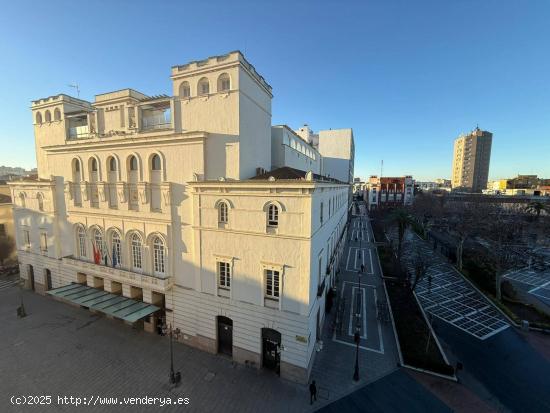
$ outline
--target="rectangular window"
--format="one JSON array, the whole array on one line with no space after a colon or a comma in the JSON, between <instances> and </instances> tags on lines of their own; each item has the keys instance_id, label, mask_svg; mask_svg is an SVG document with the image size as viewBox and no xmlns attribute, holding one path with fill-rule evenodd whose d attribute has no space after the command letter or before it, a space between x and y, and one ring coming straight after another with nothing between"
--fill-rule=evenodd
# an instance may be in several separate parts
<instances>
[{"instance_id":1,"label":"rectangular window","mask_svg":"<svg viewBox=\"0 0 550 413\"><path fill-rule=\"evenodd\" d=\"M279 299L279 289L280 284L279 271L273 270L265 270L266 280L266 290L265 292L266 298L277 300Z\"/></svg>"},{"instance_id":2,"label":"rectangular window","mask_svg":"<svg viewBox=\"0 0 550 413\"><path fill-rule=\"evenodd\" d=\"M217 265L218 278L219 282L219 286L220 288L229 289L231 284L231 274L230 263L226 262L218 262Z\"/></svg>"},{"instance_id":3,"label":"rectangular window","mask_svg":"<svg viewBox=\"0 0 550 413\"><path fill-rule=\"evenodd\" d=\"M23 232L24 246L26 249L29 249L31 245L30 238L30 233L28 230L24 230Z\"/></svg>"},{"instance_id":4,"label":"rectangular window","mask_svg":"<svg viewBox=\"0 0 550 413\"><path fill-rule=\"evenodd\" d=\"M42 253L46 253L48 250L47 238L47 234L45 233L41 233L40 240L40 248Z\"/></svg>"},{"instance_id":5,"label":"rectangular window","mask_svg":"<svg viewBox=\"0 0 550 413\"><path fill-rule=\"evenodd\" d=\"M320 222L322 225L323 221L323 202L321 202L320 207Z\"/></svg>"},{"instance_id":6,"label":"rectangular window","mask_svg":"<svg viewBox=\"0 0 550 413\"><path fill-rule=\"evenodd\" d=\"M6 231L5 224L0 224L0 237L2 237L6 236Z\"/></svg>"}]
</instances>

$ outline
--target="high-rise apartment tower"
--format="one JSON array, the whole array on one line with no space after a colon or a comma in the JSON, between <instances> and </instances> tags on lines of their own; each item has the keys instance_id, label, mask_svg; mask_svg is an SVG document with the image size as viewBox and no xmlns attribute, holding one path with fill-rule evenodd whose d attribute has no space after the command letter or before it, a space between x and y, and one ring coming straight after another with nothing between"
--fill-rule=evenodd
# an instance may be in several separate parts
<instances>
[{"instance_id":1,"label":"high-rise apartment tower","mask_svg":"<svg viewBox=\"0 0 550 413\"><path fill-rule=\"evenodd\" d=\"M492 133L487 131L483 131L477 128L467 135L462 135L457 138L454 143L454 150L452 170L452 189L474 192L480 192L487 187L492 141Z\"/></svg>"}]
</instances>

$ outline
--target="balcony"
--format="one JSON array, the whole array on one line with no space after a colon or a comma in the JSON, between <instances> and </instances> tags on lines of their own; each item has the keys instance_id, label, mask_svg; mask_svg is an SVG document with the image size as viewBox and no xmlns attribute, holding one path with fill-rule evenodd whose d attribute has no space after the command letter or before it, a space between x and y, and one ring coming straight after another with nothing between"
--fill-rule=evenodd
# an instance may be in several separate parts
<instances>
[{"instance_id":1,"label":"balcony","mask_svg":"<svg viewBox=\"0 0 550 413\"><path fill-rule=\"evenodd\" d=\"M90 137L90 134L88 125L81 125L83 126L79 126L69 127L68 132L68 139L74 140L77 139L86 139Z\"/></svg>"},{"instance_id":2,"label":"balcony","mask_svg":"<svg viewBox=\"0 0 550 413\"><path fill-rule=\"evenodd\" d=\"M171 101L162 100L157 102L152 102L141 107L141 131L145 132L172 128L172 116Z\"/></svg>"},{"instance_id":3,"label":"balcony","mask_svg":"<svg viewBox=\"0 0 550 413\"><path fill-rule=\"evenodd\" d=\"M109 280L118 282L122 284L129 285L140 288L164 293L170 290L173 285L173 277L169 276L162 277L146 274L142 274L118 268L98 264L73 257L64 257L62 260L64 264L69 266L80 272Z\"/></svg>"},{"instance_id":4,"label":"balcony","mask_svg":"<svg viewBox=\"0 0 550 413\"><path fill-rule=\"evenodd\" d=\"M67 123L67 140L72 140L87 139L92 137L92 133L89 122L89 112L75 112L77 113L65 114L65 118Z\"/></svg>"}]
</instances>

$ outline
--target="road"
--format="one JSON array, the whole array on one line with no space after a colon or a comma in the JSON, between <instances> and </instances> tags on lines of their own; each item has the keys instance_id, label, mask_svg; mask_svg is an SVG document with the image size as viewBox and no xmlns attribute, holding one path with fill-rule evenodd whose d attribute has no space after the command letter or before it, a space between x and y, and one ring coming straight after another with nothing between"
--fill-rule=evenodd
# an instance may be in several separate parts
<instances>
[{"instance_id":1,"label":"road","mask_svg":"<svg viewBox=\"0 0 550 413\"><path fill-rule=\"evenodd\" d=\"M550 362L540 354L513 328L509 328L485 340L480 340L447 323L436 319L434 325L439 338L443 341L445 347L451 352L451 357L463 363L464 371L457 374L463 385L470 388L475 392L480 393L480 384L490 393L490 397L496 399L497 407L504 407L514 412L550 412Z\"/></svg>"}]
</instances>

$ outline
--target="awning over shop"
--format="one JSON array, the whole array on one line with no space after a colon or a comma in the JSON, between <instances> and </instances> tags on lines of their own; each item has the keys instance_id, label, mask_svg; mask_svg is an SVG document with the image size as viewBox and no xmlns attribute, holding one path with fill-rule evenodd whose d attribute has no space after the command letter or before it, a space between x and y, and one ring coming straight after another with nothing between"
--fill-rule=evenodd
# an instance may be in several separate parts
<instances>
[{"instance_id":1,"label":"awning over shop","mask_svg":"<svg viewBox=\"0 0 550 413\"><path fill-rule=\"evenodd\" d=\"M80 284L71 284L58 288L47 291L48 294L79 305L87 307L130 322L135 322L161 309L151 304L114 294L98 289Z\"/></svg>"}]
</instances>

